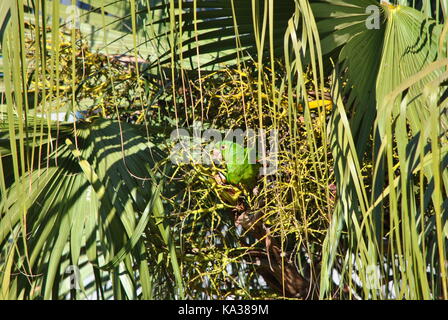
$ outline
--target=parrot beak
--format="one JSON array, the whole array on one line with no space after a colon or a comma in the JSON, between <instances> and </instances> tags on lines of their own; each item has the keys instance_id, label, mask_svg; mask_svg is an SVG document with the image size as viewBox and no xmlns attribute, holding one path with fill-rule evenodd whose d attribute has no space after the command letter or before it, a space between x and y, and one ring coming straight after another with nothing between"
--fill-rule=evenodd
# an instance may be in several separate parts
<instances>
[{"instance_id":1,"label":"parrot beak","mask_svg":"<svg viewBox=\"0 0 448 320\"><path fill-rule=\"evenodd\" d=\"M220 177L222 181L224 181L225 184L226 182L226 177L220 172L218 172L218 174Z\"/></svg>"},{"instance_id":2,"label":"parrot beak","mask_svg":"<svg viewBox=\"0 0 448 320\"><path fill-rule=\"evenodd\" d=\"M220 172L217 173L219 174L217 174L213 177L218 185L225 185L227 181L226 180L225 176Z\"/></svg>"}]
</instances>

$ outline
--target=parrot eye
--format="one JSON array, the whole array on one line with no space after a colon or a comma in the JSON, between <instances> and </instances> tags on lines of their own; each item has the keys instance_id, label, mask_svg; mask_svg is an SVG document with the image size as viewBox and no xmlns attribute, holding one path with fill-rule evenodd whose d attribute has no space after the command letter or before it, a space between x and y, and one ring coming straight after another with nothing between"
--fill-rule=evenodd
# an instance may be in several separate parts
<instances>
[{"instance_id":1,"label":"parrot eye","mask_svg":"<svg viewBox=\"0 0 448 320\"><path fill-rule=\"evenodd\" d=\"M226 149L226 147L227 146L223 145L221 147L222 150Z\"/></svg>"}]
</instances>

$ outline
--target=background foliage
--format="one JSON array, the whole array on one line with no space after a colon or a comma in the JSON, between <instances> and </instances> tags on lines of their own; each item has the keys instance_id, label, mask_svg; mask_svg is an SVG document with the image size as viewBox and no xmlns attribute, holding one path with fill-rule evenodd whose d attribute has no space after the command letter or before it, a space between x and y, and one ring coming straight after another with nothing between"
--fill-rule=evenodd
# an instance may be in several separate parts
<instances>
[{"instance_id":1,"label":"background foliage","mask_svg":"<svg viewBox=\"0 0 448 320\"><path fill-rule=\"evenodd\" d=\"M93 1L7 0L0 3L0 76L0 297L4 299L141 299L216 298L427 299L447 299L448 177L446 80L447 76L446 1L397 1L393 4L371 0L283 0L191 0ZM278 170L275 175L259 178L258 194L230 203L222 196L238 187L216 185L214 169L193 162L179 166L170 162L171 132L181 127L192 131L197 124L224 132L228 129L275 129L279 131ZM379 29L368 29L366 23L376 12ZM73 271L79 281L73 288Z\"/></svg>"}]
</instances>

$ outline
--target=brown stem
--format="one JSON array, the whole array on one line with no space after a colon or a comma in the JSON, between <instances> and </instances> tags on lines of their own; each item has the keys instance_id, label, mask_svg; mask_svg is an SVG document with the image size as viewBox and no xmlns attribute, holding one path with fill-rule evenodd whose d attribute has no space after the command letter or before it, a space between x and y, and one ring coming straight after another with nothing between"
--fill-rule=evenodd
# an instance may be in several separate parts
<instances>
[{"instance_id":1,"label":"brown stem","mask_svg":"<svg viewBox=\"0 0 448 320\"><path fill-rule=\"evenodd\" d=\"M266 246L266 250L258 249L252 250L247 253L247 259L256 266L256 270L264 279L270 288L287 297L307 299L314 298L314 295L310 293L311 289L309 281L304 278L298 271L295 265L286 257L286 253L282 253L281 246L279 239L274 238L270 235L269 228L266 227L261 218L261 213L250 215L245 211L236 218L236 224L241 225L244 229L253 234L256 239L260 240L264 239Z\"/></svg>"}]
</instances>

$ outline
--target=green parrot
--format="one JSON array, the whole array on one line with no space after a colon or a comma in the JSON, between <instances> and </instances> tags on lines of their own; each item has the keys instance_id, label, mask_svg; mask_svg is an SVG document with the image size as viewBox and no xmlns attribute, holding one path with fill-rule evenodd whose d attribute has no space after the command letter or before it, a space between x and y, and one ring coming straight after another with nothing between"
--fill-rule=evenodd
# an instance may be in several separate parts
<instances>
[{"instance_id":1,"label":"green parrot","mask_svg":"<svg viewBox=\"0 0 448 320\"><path fill-rule=\"evenodd\" d=\"M217 143L216 142L213 152L216 153L220 153L225 164L227 170L225 177L228 183L235 185L241 184L243 187L247 187L251 190L256 186L257 178L261 164L257 163L249 163L249 156L251 149L245 148L239 144L229 141L222 141Z\"/></svg>"}]
</instances>

